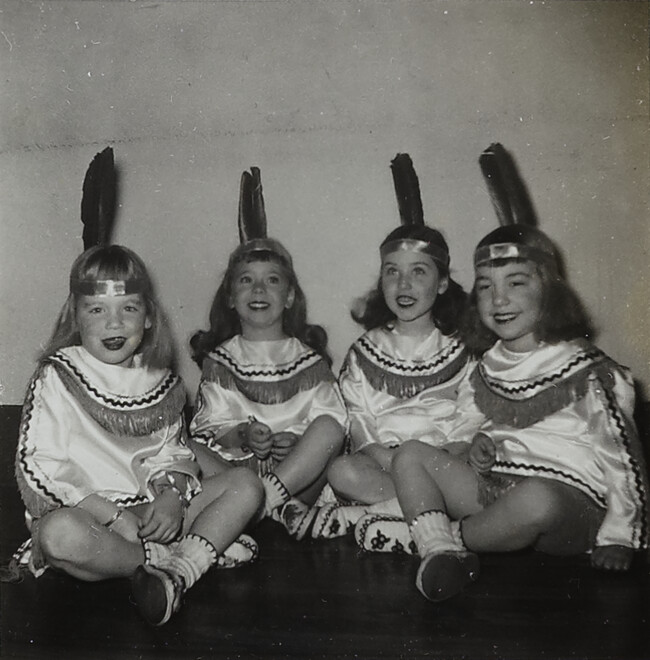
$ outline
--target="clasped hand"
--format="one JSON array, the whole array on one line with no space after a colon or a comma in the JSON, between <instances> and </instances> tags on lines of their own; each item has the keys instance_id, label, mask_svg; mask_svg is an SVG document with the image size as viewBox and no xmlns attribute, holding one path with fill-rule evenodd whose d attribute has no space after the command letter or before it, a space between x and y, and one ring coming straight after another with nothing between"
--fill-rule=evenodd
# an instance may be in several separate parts
<instances>
[{"instance_id":1,"label":"clasped hand","mask_svg":"<svg viewBox=\"0 0 650 660\"><path fill-rule=\"evenodd\" d=\"M484 433L479 432L473 438L469 452L468 462L478 473L488 473L496 461L496 447L492 439Z\"/></svg>"},{"instance_id":2,"label":"clasped hand","mask_svg":"<svg viewBox=\"0 0 650 660\"><path fill-rule=\"evenodd\" d=\"M144 507L140 520L138 536L143 539L165 544L174 540L180 532L184 520L183 503L179 496L177 491L171 488L167 488L157 495L155 499Z\"/></svg>"},{"instance_id":3,"label":"clasped hand","mask_svg":"<svg viewBox=\"0 0 650 660\"><path fill-rule=\"evenodd\" d=\"M263 423L255 420L242 425L240 432L242 439L242 446L248 448L255 456L259 460L265 460L270 456L275 460L279 462L283 460L291 451L299 439L299 436L291 432L284 432L272 433L270 427Z\"/></svg>"}]
</instances>

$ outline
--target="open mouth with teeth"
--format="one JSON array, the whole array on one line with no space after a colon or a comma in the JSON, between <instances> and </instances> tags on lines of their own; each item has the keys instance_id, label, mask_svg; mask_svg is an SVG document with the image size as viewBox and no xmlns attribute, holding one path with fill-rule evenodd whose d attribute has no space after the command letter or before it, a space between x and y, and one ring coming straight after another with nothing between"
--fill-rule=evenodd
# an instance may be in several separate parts
<instances>
[{"instance_id":1,"label":"open mouth with teeth","mask_svg":"<svg viewBox=\"0 0 650 660\"><path fill-rule=\"evenodd\" d=\"M408 307L412 306L416 303L416 299L413 298L409 296L398 296L396 299L397 304L401 307Z\"/></svg>"},{"instance_id":2,"label":"open mouth with teeth","mask_svg":"<svg viewBox=\"0 0 650 660\"><path fill-rule=\"evenodd\" d=\"M259 311L267 309L270 306L269 303L261 301L253 301L248 304L249 308L255 311Z\"/></svg>"},{"instance_id":3,"label":"open mouth with teeth","mask_svg":"<svg viewBox=\"0 0 650 660\"><path fill-rule=\"evenodd\" d=\"M517 314L513 313L502 313L493 315L494 320L497 324L501 325L509 323L517 318Z\"/></svg>"},{"instance_id":4,"label":"open mouth with teeth","mask_svg":"<svg viewBox=\"0 0 650 660\"><path fill-rule=\"evenodd\" d=\"M112 338L105 339L101 341L103 345L107 350L113 351L117 351L121 349L127 341L127 337L114 337Z\"/></svg>"}]
</instances>

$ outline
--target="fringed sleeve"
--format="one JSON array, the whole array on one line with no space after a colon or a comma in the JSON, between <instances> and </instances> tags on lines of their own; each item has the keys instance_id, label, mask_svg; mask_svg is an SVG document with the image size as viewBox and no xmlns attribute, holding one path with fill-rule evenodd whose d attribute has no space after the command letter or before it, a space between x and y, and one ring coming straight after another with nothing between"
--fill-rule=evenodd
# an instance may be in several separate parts
<instances>
[{"instance_id":1,"label":"fringed sleeve","mask_svg":"<svg viewBox=\"0 0 650 660\"><path fill-rule=\"evenodd\" d=\"M40 368L30 383L22 413L16 458L16 475L21 495L27 510L33 518L37 518L49 511L62 506L73 506L93 492L81 471L68 461L69 450L71 409L69 396L54 368L48 365Z\"/></svg>"},{"instance_id":2,"label":"fringed sleeve","mask_svg":"<svg viewBox=\"0 0 650 660\"><path fill-rule=\"evenodd\" d=\"M636 548L649 548L649 542L648 473L644 460L643 451L633 419L634 391L632 380L626 369L609 367L597 371L595 377L591 379L589 392L584 403L590 414L590 427L593 432L594 448L598 462L605 474L605 481L610 484L607 494L607 511L596 540L596 546L621 545Z\"/></svg>"}]
</instances>

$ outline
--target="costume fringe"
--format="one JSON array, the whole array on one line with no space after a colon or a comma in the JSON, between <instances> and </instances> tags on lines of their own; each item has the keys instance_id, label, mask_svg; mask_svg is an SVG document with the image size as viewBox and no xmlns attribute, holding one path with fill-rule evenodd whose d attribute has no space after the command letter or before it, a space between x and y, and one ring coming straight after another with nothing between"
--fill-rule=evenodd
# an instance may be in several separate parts
<instances>
[{"instance_id":1,"label":"costume fringe","mask_svg":"<svg viewBox=\"0 0 650 660\"><path fill-rule=\"evenodd\" d=\"M590 381L595 377L604 380L611 377L610 373L616 364L606 359L597 364L591 362L575 373L557 382L549 382L548 386L538 393L526 399L511 399L503 392L497 392L492 388L485 375L481 364L476 368L469 378L475 391L475 403L482 413L495 422L520 429L527 428L571 404L580 400L586 395Z\"/></svg>"},{"instance_id":2,"label":"costume fringe","mask_svg":"<svg viewBox=\"0 0 650 660\"><path fill-rule=\"evenodd\" d=\"M441 369L427 375L417 375L399 374L386 370L374 362L354 344L352 348L358 359L359 367L374 390L385 392L394 397L402 399L407 399L416 396L425 390L447 382L460 372L468 360L468 353L463 349L458 356ZM423 365L423 369L430 368L430 365Z\"/></svg>"},{"instance_id":3,"label":"costume fringe","mask_svg":"<svg viewBox=\"0 0 650 660\"><path fill-rule=\"evenodd\" d=\"M249 400L258 403L271 405L284 403L300 392L308 391L323 382L330 383L335 382L334 376L325 362L321 359L303 370L288 378L269 381L263 381L243 378L236 375L224 365L208 357L204 362L203 369L203 378L208 381L216 383L228 390L238 390Z\"/></svg>"},{"instance_id":4,"label":"costume fringe","mask_svg":"<svg viewBox=\"0 0 650 660\"><path fill-rule=\"evenodd\" d=\"M135 410L118 409L118 406L134 405L117 399L113 401L115 409L100 403L90 395L87 385L80 380L79 374L73 373L60 363L51 361L66 388L75 397L90 416L106 430L120 436L146 436L178 421L182 413L186 399L186 394L180 379L172 374L159 386L159 392L153 393L151 398L156 400L155 404Z\"/></svg>"}]
</instances>

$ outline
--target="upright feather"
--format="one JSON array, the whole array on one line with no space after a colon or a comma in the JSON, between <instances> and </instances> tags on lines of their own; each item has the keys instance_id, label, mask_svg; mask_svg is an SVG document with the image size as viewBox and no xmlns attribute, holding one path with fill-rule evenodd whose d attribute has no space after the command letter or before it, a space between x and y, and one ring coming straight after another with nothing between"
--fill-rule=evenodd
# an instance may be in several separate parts
<instances>
[{"instance_id":1,"label":"upright feather","mask_svg":"<svg viewBox=\"0 0 650 660\"><path fill-rule=\"evenodd\" d=\"M95 155L88 168L83 182L81 208L81 218L83 225L82 237L84 250L97 245L106 245L110 243L115 216L116 206L116 174L114 164L114 155L112 147L108 147L101 152Z\"/></svg>"},{"instance_id":2,"label":"upright feather","mask_svg":"<svg viewBox=\"0 0 650 660\"><path fill-rule=\"evenodd\" d=\"M267 238L267 226L260 170L256 167L251 167L251 172L246 171L242 172L240 187L239 212L238 224L240 243L245 243L255 238Z\"/></svg>"},{"instance_id":3,"label":"upright feather","mask_svg":"<svg viewBox=\"0 0 650 660\"><path fill-rule=\"evenodd\" d=\"M391 161L391 167L397 200L402 225L424 225L424 218L418 177L414 169L412 161L409 155L405 153L398 153L395 158Z\"/></svg>"},{"instance_id":4,"label":"upright feather","mask_svg":"<svg viewBox=\"0 0 650 660\"><path fill-rule=\"evenodd\" d=\"M500 225L519 224L536 225L535 213L526 187L520 176L513 158L503 147L500 143L493 143L479 156L479 163L488 188L488 191Z\"/></svg>"}]
</instances>

